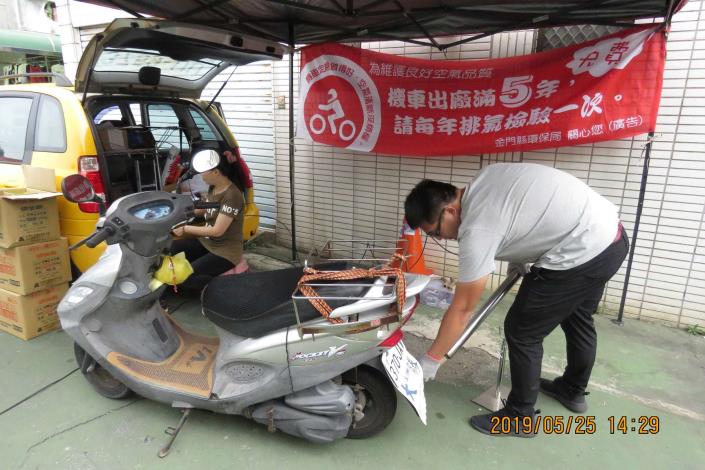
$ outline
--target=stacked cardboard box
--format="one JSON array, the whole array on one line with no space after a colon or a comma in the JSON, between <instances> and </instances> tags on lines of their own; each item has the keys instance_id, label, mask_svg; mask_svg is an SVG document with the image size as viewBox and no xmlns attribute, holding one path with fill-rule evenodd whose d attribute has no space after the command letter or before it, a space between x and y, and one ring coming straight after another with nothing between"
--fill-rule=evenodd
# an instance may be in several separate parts
<instances>
[{"instance_id":1,"label":"stacked cardboard box","mask_svg":"<svg viewBox=\"0 0 705 470\"><path fill-rule=\"evenodd\" d=\"M0 329L26 340L59 328L60 324L56 312L56 306L66 292L71 275L67 240L60 237L59 220L54 170L23 166L24 188L0 188Z\"/></svg>"}]
</instances>

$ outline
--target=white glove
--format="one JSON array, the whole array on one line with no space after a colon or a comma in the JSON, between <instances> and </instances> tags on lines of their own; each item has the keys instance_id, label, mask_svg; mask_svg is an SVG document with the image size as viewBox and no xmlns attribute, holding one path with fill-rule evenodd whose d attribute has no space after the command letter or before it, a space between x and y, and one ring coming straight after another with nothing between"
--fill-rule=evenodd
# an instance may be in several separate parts
<instances>
[{"instance_id":1,"label":"white glove","mask_svg":"<svg viewBox=\"0 0 705 470\"><path fill-rule=\"evenodd\" d=\"M428 354L424 354L418 361L422 369L424 381L434 380L437 372L439 368L443 362L430 357Z\"/></svg>"},{"instance_id":2,"label":"white glove","mask_svg":"<svg viewBox=\"0 0 705 470\"><path fill-rule=\"evenodd\" d=\"M514 273L518 273L519 275L524 276L530 271L531 265L530 263L520 263L510 262L508 265L507 274L510 275Z\"/></svg>"}]
</instances>

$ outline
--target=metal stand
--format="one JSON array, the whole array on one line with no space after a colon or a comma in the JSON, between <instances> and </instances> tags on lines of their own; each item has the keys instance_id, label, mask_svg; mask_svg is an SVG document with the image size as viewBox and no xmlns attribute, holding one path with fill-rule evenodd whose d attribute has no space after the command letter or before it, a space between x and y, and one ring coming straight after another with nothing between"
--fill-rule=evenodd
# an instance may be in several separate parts
<instances>
[{"instance_id":1,"label":"metal stand","mask_svg":"<svg viewBox=\"0 0 705 470\"><path fill-rule=\"evenodd\" d=\"M654 131L648 133L648 138L645 150L639 196L637 206L634 226L631 240L630 241L630 247L622 294L617 319L613 319L612 322L623 327L623 319L624 311L629 284L633 261L637 240L641 216L645 198L645 194L649 172L650 158L652 143L654 139Z\"/></svg>"},{"instance_id":2,"label":"metal stand","mask_svg":"<svg viewBox=\"0 0 705 470\"><path fill-rule=\"evenodd\" d=\"M162 458L166 457L169 453L174 442L179 433L183 427L191 412L191 408L182 409L182 416L179 422L175 428L170 426L165 429L165 434L171 436L169 440L165 446L159 451L158 456Z\"/></svg>"},{"instance_id":3,"label":"metal stand","mask_svg":"<svg viewBox=\"0 0 705 470\"><path fill-rule=\"evenodd\" d=\"M503 339L500 352L497 377L495 386L489 388L472 401L492 412L497 411L503 407L502 400L503 397L507 398L509 391L509 387L502 385L503 372L507 346L506 343L506 339Z\"/></svg>"},{"instance_id":4,"label":"metal stand","mask_svg":"<svg viewBox=\"0 0 705 470\"><path fill-rule=\"evenodd\" d=\"M150 190L160 190L161 188L160 174L158 160L158 154L155 150L154 155L144 154L142 158L138 157L133 157L131 153L127 153L134 162L134 169L136 177L137 191L140 192ZM153 183L143 184L141 168L142 161L147 161L148 159L151 163L151 170L154 176Z\"/></svg>"},{"instance_id":5,"label":"metal stand","mask_svg":"<svg viewBox=\"0 0 705 470\"><path fill-rule=\"evenodd\" d=\"M519 273L514 273L507 276L497 289L493 292L487 300L477 311L472 318L470 322L460 337L445 356L448 360L454 355L478 328L510 290L515 283L522 277Z\"/></svg>"}]
</instances>

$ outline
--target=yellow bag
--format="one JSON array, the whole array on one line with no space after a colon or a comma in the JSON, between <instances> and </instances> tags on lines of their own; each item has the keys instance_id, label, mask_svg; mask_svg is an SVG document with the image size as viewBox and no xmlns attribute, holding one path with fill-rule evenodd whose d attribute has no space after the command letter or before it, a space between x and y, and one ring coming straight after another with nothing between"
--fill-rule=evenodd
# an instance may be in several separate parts
<instances>
[{"instance_id":1,"label":"yellow bag","mask_svg":"<svg viewBox=\"0 0 705 470\"><path fill-rule=\"evenodd\" d=\"M153 291L164 284L173 285L181 284L193 273L193 269L191 265L187 260L184 251L172 256L163 256L161 265L155 273L153 278L150 283L150 289Z\"/></svg>"}]
</instances>

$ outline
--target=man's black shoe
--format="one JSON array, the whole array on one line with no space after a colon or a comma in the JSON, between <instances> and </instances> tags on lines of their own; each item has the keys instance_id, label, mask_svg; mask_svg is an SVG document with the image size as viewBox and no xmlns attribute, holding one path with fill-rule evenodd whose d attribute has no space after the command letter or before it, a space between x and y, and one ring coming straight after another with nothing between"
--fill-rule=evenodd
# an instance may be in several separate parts
<instances>
[{"instance_id":1,"label":"man's black shoe","mask_svg":"<svg viewBox=\"0 0 705 470\"><path fill-rule=\"evenodd\" d=\"M561 376L553 380L550 380L542 378L540 380L540 390L546 395L555 399L568 409L576 413L585 413L587 410L587 403L585 397L589 392L577 392L573 391L563 382Z\"/></svg>"},{"instance_id":2,"label":"man's black shoe","mask_svg":"<svg viewBox=\"0 0 705 470\"><path fill-rule=\"evenodd\" d=\"M537 411L531 415L522 415L516 412L511 406L505 404L504 408L492 413L473 416L469 419L469 424L477 430L485 434L493 436L509 436L531 438L536 436L535 429Z\"/></svg>"}]
</instances>

